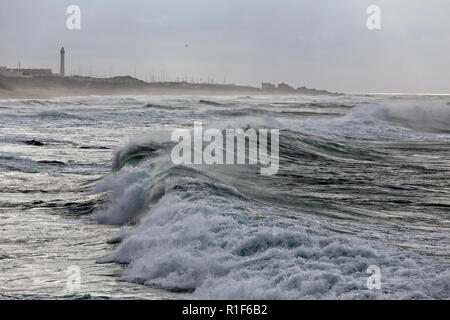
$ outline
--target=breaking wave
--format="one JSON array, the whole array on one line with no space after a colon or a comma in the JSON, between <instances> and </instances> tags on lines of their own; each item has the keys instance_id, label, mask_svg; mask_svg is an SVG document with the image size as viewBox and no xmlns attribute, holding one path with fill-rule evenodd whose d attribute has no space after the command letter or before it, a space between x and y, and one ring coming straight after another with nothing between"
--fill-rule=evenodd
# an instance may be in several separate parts
<instances>
[{"instance_id":1,"label":"breaking wave","mask_svg":"<svg viewBox=\"0 0 450 320\"><path fill-rule=\"evenodd\" d=\"M191 166L173 165L169 157L171 144L157 139L142 139L132 142L115 153L113 163L114 172L99 182L91 193L110 192L112 201L96 213L99 223L130 225L110 242L119 244L114 252L98 261L102 263L114 262L128 264L120 278L124 280L181 293L192 298L235 299L382 299L386 298L407 299L445 299L450 297L450 275L447 261L425 256L387 241L372 240L347 231L353 228L365 229L362 211L354 213L352 227L346 231L340 223L341 208L333 205L331 199L324 199L318 204L310 201L306 194L291 194L280 186L303 189L302 183L309 183L292 165L303 160L338 166L356 165L366 167L389 157L385 154L361 145L351 145L340 140L329 140L330 132L336 137L337 133L332 121L349 124L361 115L356 109L343 119L325 120L327 124L321 135L313 135L311 129L325 124L308 124L270 118L261 119L245 118L229 122L221 122L220 130L229 127L257 127L272 125L283 128L280 141L281 169L279 177L259 177L256 170L231 166ZM383 280L383 290L368 290L366 269L373 264L381 269ZM381 108L363 117L372 121L369 125L392 121L392 114ZM367 138L367 124L360 123L366 130L354 133L352 137ZM375 214L372 221L379 221ZM410 114L408 110L399 115ZM400 129L404 133L411 129Z\"/></svg>"}]
</instances>

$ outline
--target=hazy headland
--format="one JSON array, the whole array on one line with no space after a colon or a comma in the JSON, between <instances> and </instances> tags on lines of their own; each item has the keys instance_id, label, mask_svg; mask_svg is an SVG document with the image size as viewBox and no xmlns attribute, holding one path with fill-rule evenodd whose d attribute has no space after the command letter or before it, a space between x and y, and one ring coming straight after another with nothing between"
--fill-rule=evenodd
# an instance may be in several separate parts
<instances>
[{"instance_id":1,"label":"hazy headland","mask_svg":"<svg viewBox=\"0 0 450 320\"><path fill-rule=\"evenodd\" d=\"M62 96L108 95L135 95L144 94L149 95L153 94L158 95L164 94L171 95L189 94L230 95L240 94L249 95L262 95L266 94L285 95L337 95L324 90L311 89L303 87L299 88L294 88L284 84L280 88L265 89L249 86L230 84L196 83L184 82L147 82L128 76L105 78L84 77L80 76L62 77L52 76L46 77L42 76L36 77L8 77L0 76L0 99L21 99L48 98Z\"/></svg>"}]
</instances>

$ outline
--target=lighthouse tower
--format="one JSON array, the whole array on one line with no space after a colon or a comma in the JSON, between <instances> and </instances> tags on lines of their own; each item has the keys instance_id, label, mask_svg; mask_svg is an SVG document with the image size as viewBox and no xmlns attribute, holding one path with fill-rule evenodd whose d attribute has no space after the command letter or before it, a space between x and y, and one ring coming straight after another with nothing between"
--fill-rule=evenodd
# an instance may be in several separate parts
<instances>
[{"instance_id":1,"label":"lighthouse tower","mask_svg":"<svg viewBox=\"0 0 450 320\"><path fill-rule=\"evenodd\" d=\"M60 51L60 76L63 77L65 76L65 51L63 46Z\"/></svg>"}]
</instances>

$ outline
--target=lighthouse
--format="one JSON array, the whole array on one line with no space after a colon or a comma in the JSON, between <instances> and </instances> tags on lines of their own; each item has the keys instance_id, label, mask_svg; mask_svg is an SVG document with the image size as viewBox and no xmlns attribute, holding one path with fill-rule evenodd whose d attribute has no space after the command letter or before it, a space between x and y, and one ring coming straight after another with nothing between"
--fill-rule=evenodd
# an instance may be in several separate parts
<instances>
[{"instance_id":1,"label":"lighthouse","mask_svg":"<svg viewBox=\"0 0 450 320\"><path fill-rule=\"evenodd\" d=\"M63 46L60 51L60 76L63 77L65 76L65 51Z\"/></svg>"}]
</instances>

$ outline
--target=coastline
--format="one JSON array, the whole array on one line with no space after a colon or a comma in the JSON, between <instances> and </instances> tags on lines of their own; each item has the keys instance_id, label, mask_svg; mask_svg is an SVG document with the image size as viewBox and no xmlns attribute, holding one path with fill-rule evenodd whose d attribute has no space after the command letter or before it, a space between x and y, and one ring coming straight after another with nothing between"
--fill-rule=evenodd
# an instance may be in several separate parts
<instances>
[{"instance_id":1,"label":"coastline","mask_svg":"<svg viewBox=\"0 0 450 320\"><path fill-rule=\"evenodd\" d=\"M34 88L24 89L20 89L8 90L0 89L0 100L11 99L48 99L60 97L79 96L109 96L132 95L208 95L217 96L250 95L264 95L269 94L264 92L244 91L231 91L209 90L194 90L164 89L155 88L143 89L117 89L113 90L109 89L96 89L56 88L40 89Z\"/></svg>"},{"instance_id":2,"label":"coastline","mask_svg":"<svg viewBox=\"0 0 450 320\"><path fill-rule=\"evenodd\" d=\"M122 95L221 95L225 96L240 95L270 95L285 96L344 95L340 93L335 93L324 90L310 89L305 87L301 87L296 89L288 86L288 89L271 89L267 90L249 86L230 84L197 83L179 82L147 82L127 76L123 77L105 78L80 77L76 76L62 78L53 76L51 77L4 77L0 76L0 99L44 99L69 96L83 96L96 95L105 96L109 95L113 96Z\"/></svg>"}]
</instances>

